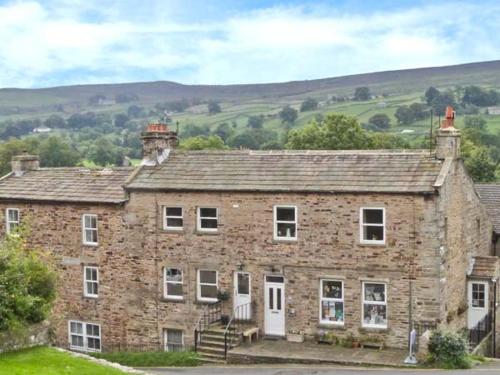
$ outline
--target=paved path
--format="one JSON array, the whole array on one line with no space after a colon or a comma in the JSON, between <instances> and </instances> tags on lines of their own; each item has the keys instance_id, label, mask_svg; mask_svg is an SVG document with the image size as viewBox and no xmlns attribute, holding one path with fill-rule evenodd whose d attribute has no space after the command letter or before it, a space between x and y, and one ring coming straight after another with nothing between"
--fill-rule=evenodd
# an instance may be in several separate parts
<instances>
[{"instance_id":1,"label":"paved path","mask_svg":"<svg viewBox=\"0 0 500 375\"><path fill-rule=\"evenodd\" d=\"M145 369L149 374L162 375L230 375L235 374L240 375L361 375L414 375L412 374L421 375L427 374L438 375L496 375L500 374L500 361L495 361L480 365L479 367L469 370L450 370L406 369L384 368L350 367L334 366L312 366L302 365L272 366L268 365L246 366L227 366L219 367L207 366L192 368L151 368Z\"/></svg>"}]
</instances>

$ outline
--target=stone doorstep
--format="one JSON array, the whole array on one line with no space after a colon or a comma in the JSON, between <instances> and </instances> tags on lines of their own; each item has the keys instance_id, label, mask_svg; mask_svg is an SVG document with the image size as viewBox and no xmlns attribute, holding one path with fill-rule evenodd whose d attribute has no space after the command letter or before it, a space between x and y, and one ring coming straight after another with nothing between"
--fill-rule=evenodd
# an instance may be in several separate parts
<instances>
[{"instance_id":1,"label":"stone doorstep","mask_svg":"<svg viewBox=\"0 0 500 375\"><path fill-rule=\"evenodd\" d=\"M239 346L229 351L227 359L228 364L268 364L272 363L315 364L335 364L351 366L370 366L393 367L407 367L403 362L407 355L407 351L396 349L386 349L382 350L370 349L354 349L339 347L331 345L323 345L311 343L293 343L285 341L274 342L270 341L261 341L251 346Z\"/></svg>"}]
</instances>

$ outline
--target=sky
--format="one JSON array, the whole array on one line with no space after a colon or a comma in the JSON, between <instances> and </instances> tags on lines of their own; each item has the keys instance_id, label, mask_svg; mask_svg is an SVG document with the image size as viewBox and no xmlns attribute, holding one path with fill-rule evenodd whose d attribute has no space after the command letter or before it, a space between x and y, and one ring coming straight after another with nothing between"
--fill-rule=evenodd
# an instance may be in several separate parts
<instances>
[{"instance_id":1,"label":"sky","mask_svg":"<svg viewBox=\"0 0 500 375\"><path fill-rule=\"evenodd\" d=\"M76 84L113 83L166 80L189 84L226 84L276 82L322 78L378 71L447 65L500 59L500 1L407 1L371 0L291 1L259 0L253 1L231 0L76 0L8 1L0 0L0 87L34 88Z\"/></svg>"}]
</instances>

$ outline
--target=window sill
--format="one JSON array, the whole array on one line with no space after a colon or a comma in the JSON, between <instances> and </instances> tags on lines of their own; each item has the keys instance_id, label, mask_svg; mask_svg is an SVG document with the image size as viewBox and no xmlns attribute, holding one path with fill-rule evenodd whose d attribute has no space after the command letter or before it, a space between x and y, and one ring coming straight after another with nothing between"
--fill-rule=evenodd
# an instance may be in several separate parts
<instances>
[{"instance_id":1,"label":"window sill","mask_svg":"<svg viewBox=\"0 0 500 375\"><path fill-rule=\"evenodd\" d=\"M371 327L363 326L359 328L360 333L361 332L387 332L389 331L389 327L388 326L382 327Z\"/></svg>"},{"instance_id":2,"label":"window sill","mask_svg":"<svg viewBox=\"0 0 500 375\"><path fill-rule=\"evenodd\" d=\"M86 299L92 300L96 300L100 297L96 296L88 295L83 295L83 298Z\"/></svg>"},{"instance_id":3,"label":"window sill","mask_svg":"<svg viewBox=\"0 0 500 375\"><path fill-rule=\"evenodd\" d=\"M273 243L276 244L296 244L298 243L298 239L297 238L293 239L277 238L273 238Z\"/></svg>"},{"instance_id":4,"label":"window sill","mask_svg":"<svg viewBox=\"0 0 500 375\"><path fill-rule=\"evenodd\" d=\"M218 300L204 300L196 299L194 302L194 304L201 305L207 305L212 304L218 302Z\"/></svg>"},{"instance_id":5,"label":"window sill","mask_svg":"<svg viewBox=\"0 0 500 375\"><path fill-rule=\"evenodd\" d=\"M211 235L213 236L220 235L220 231L212 231L196 230L195 233L197 235Z\"/></svg>"},{"instance_id":6,"label":"window sill","mask_svg":"<svg viewBox=\"0 0 500 375\"><path fill-rule=\"evenodd\" d=\"M317 326L317 328L324 329L343 330L347 330L347 328L345 326L345 324L335 324L319 323Z\"/></svg>"},{"instance_id":7,"label":"window sill","mask_svg":"<svg viewBox=\"0 0 500 375\"><path fill-rule=\"evenodd\" d=\"M378 243L380 242L359 242L358 245L364 247L386 247L387 245L387 243L385 242L381 243L383 242Z\"/></svg>"},{"instance_id":8,"label":"window sill","mask_svg":"<svg viewBox=\"0 0 500 375\"><path fill-rule=\"evenodd\" d=\"M89 247L94 247L94 248L99 246L99 244L97 243L82 243L82 246Z\"/></svg>"},{"instance_id":9,"label":"window sill","mask_svg":"<svg viewBox=\"0 0 500 375\"><path fill-rule=\"evenodd\" d=\"M160 302L173 303L186 303L186 300L184 298L180 299L175 298L163 297L161 299L160 297Z\"/></svg>"}]
</instances>

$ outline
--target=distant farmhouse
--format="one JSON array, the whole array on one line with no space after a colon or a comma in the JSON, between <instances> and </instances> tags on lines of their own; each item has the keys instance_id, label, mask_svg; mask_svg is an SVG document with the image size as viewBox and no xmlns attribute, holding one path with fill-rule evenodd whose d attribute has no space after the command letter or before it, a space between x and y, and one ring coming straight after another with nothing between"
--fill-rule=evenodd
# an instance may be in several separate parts
<instances>
[{"instance_id":1,"label":"distant farmhouse","mask_svg":"<svg viewBox=\"0 0 500 375\"><path fill-rule=\"evenodd\" d=\"M432 155L429 150L329 151L177 151L177 134L163 124L150 124L142 135L144 159L141 166L91 170L83 168L40 168L38 156L18 155L12 160L12 172L0 180L0 204L5 215L1 231L9 235L25 220L30 221L30 243L50 250L57 261L62 276L52 323L57 344L74 350L101 351L128 348L161 347L172 352L194 346L206 361L222 361L244 334L285 338L298 333L310 341L321 332L331 332L338 337L370 337L389 347L408 348L410 331L415 330L418 337L432 329L469 330L472 348L484 339L492 341L500 327L496 305L500 272L497 247L500 189L480 187L479 195L460 158L460 131L454 127L454 113L450 108L437 135L437 146Z\"/></svg>"},{"instance_id":2,"label":"distant farmhouse","mask_svg":"<svg viewBox=\"0 0 500 375\"><path fill-rule=\"evenodd\" d=\"M487 109L487 113L490 115L500 115L500 107L498 106L494 106L492 107L488 107Z\"/></svg>"}]
</instances>

